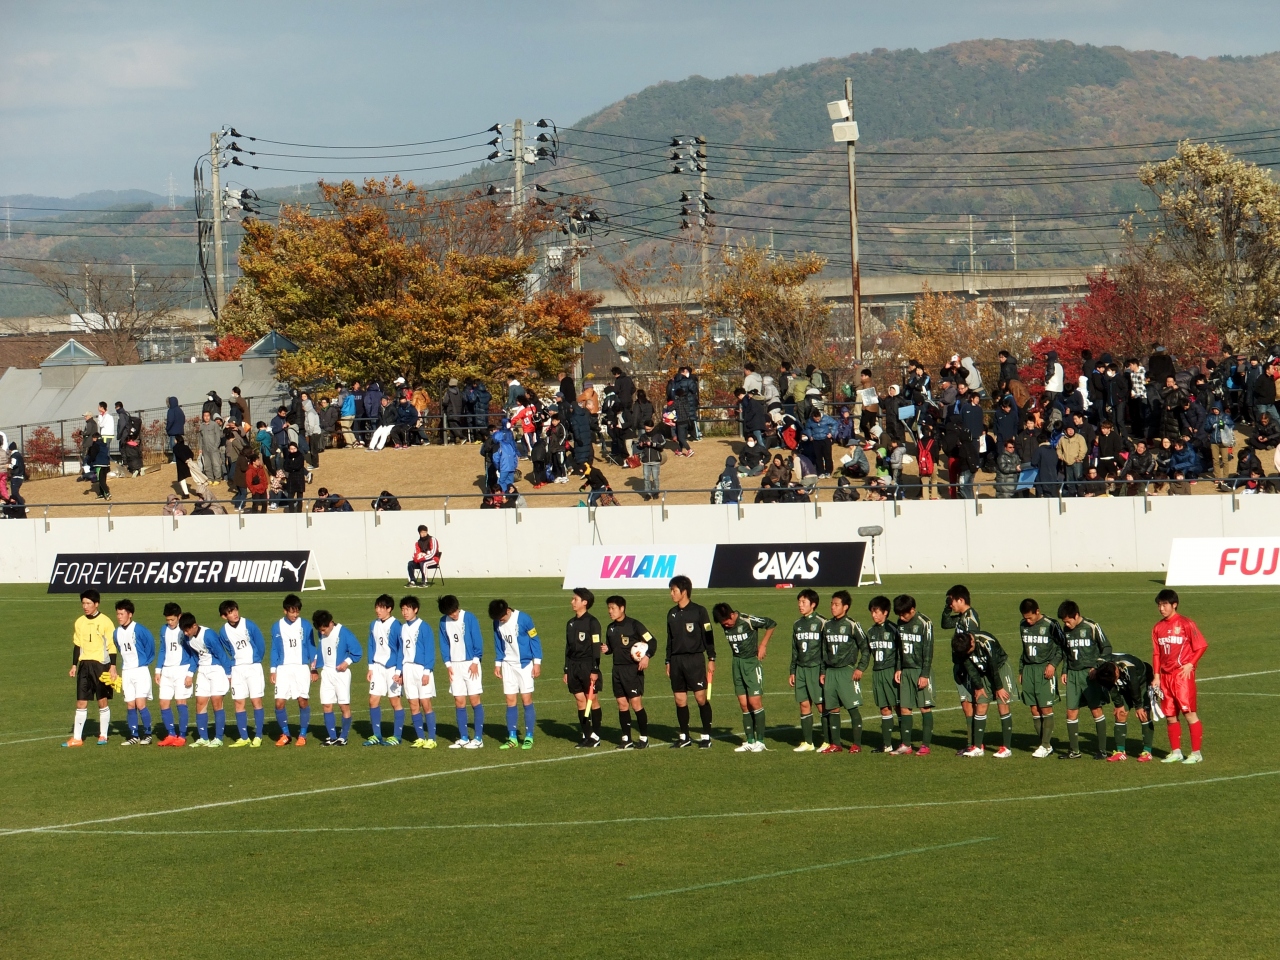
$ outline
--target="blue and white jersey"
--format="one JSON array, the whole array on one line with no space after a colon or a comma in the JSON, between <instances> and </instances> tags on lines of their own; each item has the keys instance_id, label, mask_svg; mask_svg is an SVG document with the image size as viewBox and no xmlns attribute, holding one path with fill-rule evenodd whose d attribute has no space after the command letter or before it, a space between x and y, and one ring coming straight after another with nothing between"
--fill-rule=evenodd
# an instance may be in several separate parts
<instances>
[{"instance_id":1,"label":"blue and white jersey","mask_svg":"<svg viewBox=\"0 0 1280 960\"><path fill-rule=\"evenodd\" d=\"M402 637L399 621L389 616L386 620L375 620L370 623L369 632L369 663L399 669L402 663L401 658Z\"/></svg>"},{"instance_id":2,"label":"blue and white jersey","mask_svg":"<svg viewBox=\"0 0 1280 960\"><path fill-rule=\"evenodd\" d=\"M187 643L187 639L179 627L170 627L166 624L161 630L161 655L160 666L165 669L173 668L182 669L190 669L194 666L195 658Z\"/></svg>"},{"instance_id":3,"label":"blue and white jersey","mask_svg":"<svg viewBox=\"0 0 1280 960\"><path fill-rule=\"evenodd\" d=\"M401 627L402 655L402 664L414 664L433 671L435 659L435 637L431 627L418 617L403 623Z\"/></svg>"},{"instance_id":4,"label":"blue and white jersey","mask_svg":"<svg viewBox=\"0 0 1280 960\"><path fill-rule=\"evenodd\" d=\"M232 652L235 666L247 666L260 662L265 652L265 641L258 627L250 620L241 618L235 626L225 622L219 633L222 639Z\"/></svg>"},{"instance_id":5,"label":"blue and white jersey","mask_svg":"<svg viewBox=\"0 0 1280 960\"><path fill-rule=\"evenodd\" d=\"M122 669L131 669L148 666L155 660L155 642L148 629L137 621L132 621L126 626L116 628L114 639L121 656Z\"/></svg>"},{"instance_id":6,"label":"blue and white jersey","mask_svg":"<svg viewBox=\"0 0 1280 960\"><path fill-rule=\"evenodd\" d=\"M443 659L446 664L463 664L469 662L479 663L483 652L483 642L478 621L474 615L467 611L460 611L457 618L441 617L439 627L439 641Z\"/></svg>"},{"instance_id":7,"label":"blue and white jersey","mask_svg":"<svg viewBox=\"0 0 1280 960\"><path fill-rule=\"evenodd\" d=\"M198 627L196 635L188 638L188 643L196 655L199 669L203 671L210 671L216 666L229 673L233 662L231 652L224 644L221 636L208 628Z\"/></svg>"},{"instance_id":8,"label":"blue and white jersey","mask_svg":"<svg viewBox=\"0 0 1280 960\"><path fill-rule=\"evenodd\" d=\"M520 666L527 666L531 662L541 662L541 651L537 630L530 616L518 610L511 610L510 615L505 622L494 621L496 653L498 660Z\"/></svg>"},{"instance_id":9,"label":"blue and white jersey","mask_svg":"<svg viewBox=\"0 0 1280 960\"><path fill-rule=\"evenodd\" d=\"M310 665L315 657L313 634L310 622L300 618L291 622L287 617L282 617L274 625L272 631L272 669L284 665Z\"/></svg>"},{"instance_id":10,"label":"blue and white jersey","mask_svg":"<svg viewBox=\"0 0 1280 960\"><path fill-rule=\"evenodd\" d=\"M332 669L341 663L352 664L359 661L363 655L363 651L355 635L347 628L340 624L334 624L327 637L319 636L317 641L320 664L323 668Z\"/></svg>"}]
</instances>

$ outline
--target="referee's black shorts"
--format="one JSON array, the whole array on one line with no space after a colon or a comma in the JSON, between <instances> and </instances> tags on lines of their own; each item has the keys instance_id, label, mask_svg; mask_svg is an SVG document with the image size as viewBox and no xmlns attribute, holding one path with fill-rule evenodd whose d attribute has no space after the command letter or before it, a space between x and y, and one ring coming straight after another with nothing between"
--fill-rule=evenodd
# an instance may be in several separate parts
<instances>
[{"instance_id":1,"label":"referee's black shorts","mask_svg":"<svg viewBox=\"0 0 1280 960\"><path fill-rule=\"evenodd\" d=\"M81 701L94 701L104 699L112 699L114 692L113 687L100 681L100 677L103 673L108 671L109 667L99 661L79 660L76 678L76 700Z\"/></svg>"},{"instance_id":2,"label":"referee's black shorts","mask_svg":"<svg viewBox=\"0 0 1280 960\"><path fill-rule=\"evenodd\" d=\"M705 690L707 684L706 663L703 654L672 655L669 662L669 676L673 693L684 693Z\"/></svg>"},{"instance_id":3,"label":"referee's black shorts","mask_svg":"<svg viewBox=\"0 0 1280 960\"><path fill-rule=\"evenodd\" d=\"M633 699L644 695L645 674L633 666L631 668L615 667L612 674L612 686L615 699Z\"/></svg>"},{"instance_id":4,"label":"referee's black shorts","mask_svg":"<svg viewBox=\"0 0 1280 960\"><path fill-rule=\"evenodd\" d=\"M592 688L592 674L598 670L594 660L584 659L580 660L569 660L566 664L566 672L568 683L568 689L571 694L587 694ZM600 694L601 682L597 672L594 688L596 694Z\"/></svg>"}]
</instances>

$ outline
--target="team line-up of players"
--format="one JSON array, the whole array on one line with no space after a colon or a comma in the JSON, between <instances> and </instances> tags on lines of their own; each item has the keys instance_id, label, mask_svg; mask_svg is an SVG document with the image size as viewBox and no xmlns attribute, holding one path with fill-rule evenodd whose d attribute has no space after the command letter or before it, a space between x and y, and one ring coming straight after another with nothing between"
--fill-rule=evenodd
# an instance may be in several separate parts
<instances>
[{"instance_id":1,"label":"team line-up of players","mask_svg":"<svg viewBox=\"0 0 1280 960\"><path fill-rule=\"evenodd\" d=\"M1207 646L1195 623L1179 614L1176 592L1159 592L1151 662L1113 650L1102 628L1066 599L1050 619L1032 598L1021 602L1019 678L996 636L982 629L967 588L959 584L947 593L940 627L951 634L953 677L967 721L968 741L959 756L983 757L988 706L995 702L1003 731L999 759L1011 757L1013 699L1029 705L1039 743L1033 757L1053 755L1054 704L1065 697L1069 746L1062 759L1080 759L1078 711L1086 705L1096 725L1095 759L1125 760L1128 712L1135 712L1143 730L1140 761L1150 761L1155 720L1167 719L1171 749L1164 762L1201 763L1201 726L1196 710L1195 668ZM81 746L89 699L99 701L99 745L108 743L111 697L119 689L127 702L128 745L152 744L152 667L166 733L159 746L222 747L225 722L224 699L231 694L239 736L229 747L259 747L264 735L265 637L231 599L219 604L223 626L214 632L174 603L166 603L158 640L134 618L135 607L127 598L116 602L116 627L99 610L100 594L87 589L75 627L71 675L77 679L77 707L69 747ZM789 679L799 706L802 740L795 752L842 753L842 709L849 712L855 754L862 749L862 680L869 667L885 753L929 755L933 730L933 624L910 596L874 597L867 606L873 623L866 629L849 615L852 599L844 589L831 594L829 619L818 615L819 595L808 588L797 594L798 619L793 623ZM407 699L417 748L436 748L435 671L437 645L455 703L459 749L483 748L482 660L484 647L479 621L450 594L439 598L438 636L420 617L417 597L401 597L397 621L391 595L377 597L367 637L371 734L365 746L397 746L404 726L403 701ZM762 665L777 622L717 603L710 614L692 599L688 577L671 581L665 666L671 685L680 732L670 747L711 747L711 688L715 671L714 619L732 648L731 675L743 717L744 739L737 752L765 750ZM310 721L310 686L318 679L328 746L345 746L351 731L351 674L366 652L354 634L323 609L303 620L301 598L291 593L271 631L270 671L279 733L275 745L306 745ZM608 627L590 613L595 594L580 587L571 594L563 680L576 701L581 729L579 748L601 745L601 654L613 656L612 684L622 735L618 750L649 747L643 683L655 640L644 624L627 615L625 597L607 597ZM487 607L493 625L494 669L507 701L507 737L499 747L532 749L535 729L534 680L542 673L539 631L529 615L496 598ZM1114 705L1114 750L1108 754L1104 703ZM292 699L299 704L299 735L293 739L285 706ZM699 710L702 732L697 742L690 735L690 694ZM1188 719L1192 751L1183 757L1179 716ZM194 691L197 736L188 744L188 705ZM382 698L392 709L392 733L383 737ZM823 745L815 746L814 708L822 719ZM913 748L913 720L921 713L921 744ZM525 738L518 734L522 700ZM255 713L250 737L248 707Z\"/></svg>"}]
</instances>

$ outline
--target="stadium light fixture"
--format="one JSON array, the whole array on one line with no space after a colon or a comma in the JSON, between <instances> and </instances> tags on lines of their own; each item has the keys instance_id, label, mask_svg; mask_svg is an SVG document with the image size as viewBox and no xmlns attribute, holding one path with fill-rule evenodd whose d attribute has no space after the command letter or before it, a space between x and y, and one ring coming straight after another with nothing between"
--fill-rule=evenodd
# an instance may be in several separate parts
<instances>
[{"instance_id":1,"label":"stadium light fixture","mask_svg":"<svg viewBox=\"0 0 1280 960\"><path fill-rule=\"evenodd\" d=\"M850 103L847 98L827 103L827 110L829 118L833 121L849 120L852 116L852 111Z\"/></svg>"}]
</instances>

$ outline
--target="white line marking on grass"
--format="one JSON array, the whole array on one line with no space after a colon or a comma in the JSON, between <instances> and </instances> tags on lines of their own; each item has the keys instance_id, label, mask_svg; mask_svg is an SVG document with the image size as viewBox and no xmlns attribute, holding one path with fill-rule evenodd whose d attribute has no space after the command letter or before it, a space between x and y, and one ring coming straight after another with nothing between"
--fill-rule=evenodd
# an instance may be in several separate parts
<instances>
[{"instance_id":1,"label":"white line marking on grass","mask_svg":"<svg viewBox=\"0 0 1280 960\"><path fill-rule=\"evenodd\" d=\"M860 812L993 804L1068 799L1137 792L1158 789L1206 785L1280 775L1280 769L1245 774L1116 788L1058 793L939 801L923 801L888 804L840 806L602 819L594 820L538 821L345 827L246 828L218 830L167 830L147 831L75 829L85 825L251 802L255 799L278 799L274 797L254 798L161 812L57 826L0 831L0 837L23 833L53 833L156 836L271 834L354 833L551 828L572 828L706 820ZM357 785L371 786L442 775L437 773ZM352 788L335 787L280 795L290 797ZM528 763L547 763L553 760L541 760Z\"/></svg>"},{"instance_id":2,"label":"white line marking on grass","mask_svg":"<svg viewBox=\"0 0 1280 960\"><path fill-rule=\"evenodd\" d=\"M69 735L63 734L56 734L58 735L45 736L22 739L6 741L0 741L0 746L19 744L54 739L59 739Z\"/></svg>"},{"instance_id":3,"label":"white line marking on grass","mask_svg":"<svg viewBox=\"0 0 1280 960\"><path fill-rule=\"evenodd\" d=\"M998 838L987 837L955 842L941 845L903 850L888 853L845 860L726 880L712 882L629 896L627 900L632 901L686 893L727 886L785 877L803 873L886 860L907 856L993 841Z\"/></svg>"},{"instance_id":4,"label":"white line marking on grass","mask_svg":"<svg viewBox=\"0 0 1280 960\"><path fill-rule=\"evenodd\" d=\"M1199 694L1211 696L1215 695L1228 696L1263 697L1280 697L1280 694L1272 693L1233 692L1224 691L1210 691Z\"/></svg>"},{"instance_id":5,"label":"white line marking on grass","mask_svg":"<svg viewBox=\"0 0 1280 960\"><path fill-rule=\"evenodd\" d=\"M1196 677L1197 682L1207 682L1219 680L1224 680L1258 676L1280 673L1280 669L1242 673L1230 675L1223 675L1208 677Z\"/></svg>"},{"instance_id":6,"label":"white line marking on grass","mask_svg":"<svg viewBox=\"0 0 1280 960\"><path fill-rule=\"evenodd\" d=\"M526 766L555 763L595 756L607 756L614 752L600 753L592 751L568 756L494 764L402 776L361 783L331 786L262 796L212 802L171 809L136 813L41 827L19 828L0 830L0 837L65 830L87 826L236 806L252 803L371 788L460 774L509 769Z\"/></svg>"}]
</instances>

